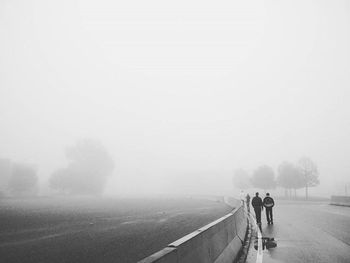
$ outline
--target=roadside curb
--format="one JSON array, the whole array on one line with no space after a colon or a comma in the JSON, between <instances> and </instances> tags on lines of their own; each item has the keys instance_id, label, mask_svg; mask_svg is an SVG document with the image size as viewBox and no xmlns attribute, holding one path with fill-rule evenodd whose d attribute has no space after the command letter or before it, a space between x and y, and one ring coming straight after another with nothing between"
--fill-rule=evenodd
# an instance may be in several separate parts
<instances>
[{"instance_id":1,"label":"roadside curb","mask_svg":"<svg viewBox=\"0 0 350 263\"><path fill-rule=\"evenodd\" d=\"M249 249L251 244L252 236L252 227L248 217L247 219L247 228L245 238L240 251L237 257L234 261L233 263L242 263L246 262L246 261L248 254Z\"/></svg>"}]
</instances>

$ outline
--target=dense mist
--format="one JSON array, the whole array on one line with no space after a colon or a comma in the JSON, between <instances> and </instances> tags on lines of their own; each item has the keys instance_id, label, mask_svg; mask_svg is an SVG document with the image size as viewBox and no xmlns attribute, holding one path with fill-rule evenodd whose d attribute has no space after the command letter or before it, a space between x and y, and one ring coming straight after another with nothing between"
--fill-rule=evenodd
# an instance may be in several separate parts
<instances>
[{"instance_id":1,"label":"dense mist","mask_svg":"<svg viewBox=\"0 0 350 263\"><path fill-rule=\"evenodd\" d=\"M35 166L39 182L39 193L44 195L56 193L50 186L50 179L58 170L71 171L72 162L66 155L66 149L84 140L96 140L111 161L98 189L109 195L174 193L225 194L233 192L232 178L236 169L244 169L250 177L259 166L268 165L277 174L279 165L284 162L296 163L304 156L311 158L318 168L320 184L310 189L310 195L325 196L338 193L344 194L344 185L349 183L350 163L348 159L350 155L350 1L293 1L287 2L263 1L250 2L232 1L217 2L205 1L113 1L109 0L17 1L0 1L0 158Z\"/></svg>"}]
</instances>

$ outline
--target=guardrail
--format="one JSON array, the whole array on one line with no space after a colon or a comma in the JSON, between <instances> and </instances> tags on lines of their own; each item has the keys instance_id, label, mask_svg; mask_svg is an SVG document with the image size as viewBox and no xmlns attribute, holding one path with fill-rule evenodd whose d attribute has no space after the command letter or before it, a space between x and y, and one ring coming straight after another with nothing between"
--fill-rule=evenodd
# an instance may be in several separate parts
<instances>
[{"instance_id":1,"label":"guardrail","mask_svg":"<svg viewBox=\"0 0 350 263\"><path fill-rule=\"evenodd\" d=\"M246 214L243 207L238 200L229 197L222 199L223 201L231 206L236 204L236 208L232 212L209 224L189 234L170 244L165 248L142 260L138 263L195 263L199 262L204 263L232 263L237 256L242 247L248 224Z\"/></svg>"},{"instance_id":2,"label":"guardrail","mask_svg":"<svg viewBox=\"0 0 350 263\"><path fill-rule=\"evenodd\" d=\"M348 206L350 206L350 196L331 196L331 203L329 204L333 205Z\"/></svg>"}]
</instances>

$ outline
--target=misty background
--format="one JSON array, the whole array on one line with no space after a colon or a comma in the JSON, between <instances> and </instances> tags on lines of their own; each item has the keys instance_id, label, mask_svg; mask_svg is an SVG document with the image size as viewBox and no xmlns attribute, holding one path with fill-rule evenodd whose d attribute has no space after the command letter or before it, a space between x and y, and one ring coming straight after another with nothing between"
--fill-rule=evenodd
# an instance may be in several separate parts
<instances>
[{"instance_id":1,"label":"misty background","mask_svg":"<svg viewBox=\"0 0 350 263\"><path fill-rule=\"evenodd\" d=\"M318 165L320 185L309 190L311 194L323 196L343 191L344 184L349 182L350 166L348 159L350 155L350 1L294 1L290 2L264 1L245 2L235 1L176 1L171 3L162 1L75 1L19 1L1 0L0 5L0 157L36 165L42 194L49 192L48 181L53 172L68 165L64 150L81 139L92 138L101 142L114 160L114 174L109 177L105 193L110 194L162 193L229 193L233 190L232 181L233 171L240 167L252 173L258 166L267 164L275 169L283 161L296 162L300 157L309 156Z\"/></svg>"}]
</instances>

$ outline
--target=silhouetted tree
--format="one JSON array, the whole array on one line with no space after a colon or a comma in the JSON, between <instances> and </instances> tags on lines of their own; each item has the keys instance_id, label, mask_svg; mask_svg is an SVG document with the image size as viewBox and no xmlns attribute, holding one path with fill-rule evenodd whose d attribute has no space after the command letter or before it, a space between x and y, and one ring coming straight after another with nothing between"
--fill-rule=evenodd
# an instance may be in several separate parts
<instances>
[{"instance_id":1,"label":"silhouetted tree","mask_svg":"<svg viewBox=\"0 0 350 263\"><path fill-rule=\"evenodd\" d=\"M318 170L316 165L311 159L307 157L303 157L298 161L300 171L302 176L305 189L305 195L306 201L308 198L308 188L311 187L317 186L319 184L318 173L319 175Z\"/></svg>"},{"instance_id":2,"label":"silhouetted tree","mask_svg":"<svg viewBox=\"0 0 350 263\"><path fill-rule=\"evenodd\" d=\"M75 179L74 174L72 174L72 171L68 168L63 168L55 171L51 176L49 181L50 187L57 190L61 193L70 193L72 190L72 181Z\"/></svg>"},{"instance_id":3,"label":"silhouetted tree","mask_svg":"<svg viewBox=\"0 0 350 263\"><path fill-rule=\"evenodd\" d=\"M242 190L249 188L251 184L250 183L250 179L248 174L245 170L241 169L238 169L234 171L234 173L233 178L232 178L234 186L240 189L244 189Z\"/></svg>"},{"instance_id":4,"label":"silhouetted tree","mask_svg":"<svg viewBox=\"0 0 350 263\"><path fill-rule=\"evenodd\" d=\"M270 166L264 165L265 166L261 166L255 170L251 179L252 185L258 188L264 189L265 191L268 189L272 189L276 187L276 184L273 170Z\"/></svg>"},{"instance_id":5,"label":"silhouetted tree","mask_svg":"<svg viewBox=\"0 0 350 263\"><path fill-rule=\"evenodd\" d=\"M34 195L37 193L38 187L38 178L35 167L29 165L18 163L14 163L12 167L12 173L10 178L8 187L9 187L10 192L11 192L15 195Z\"/></svg>"},{"instance_id":6,"label":"silhouetted tree","mask_svg":"<svg viewBox=\"0 0 350 263\"><path fill-rule=\"evenodd\" d=\"M277 184L282 187L286 188L286 197L287 195L287 191L293 189L294 189L294 193L296 198L296 189L303 188L304 184L300 169L295 165L293 163L285 162L284 162L279 165L278 170Z\"/></svg>"},{"instance_id":7,"label":"silhouetted tree","mask_svg":"<svg viewBox=\"0 0 350 263\"><path fill-rule=\"evenodd\" d=\"M76 145L66 148L66 156L69 161L68 167L55 171L50 178L50 186L54 189L67 193L76 194L101 194L104 189L107 177L111 175L114 168L114 163L112 158L103 145L97 141L89 139L85 139L77 142Z\"/></svg>"}]
</instances>

